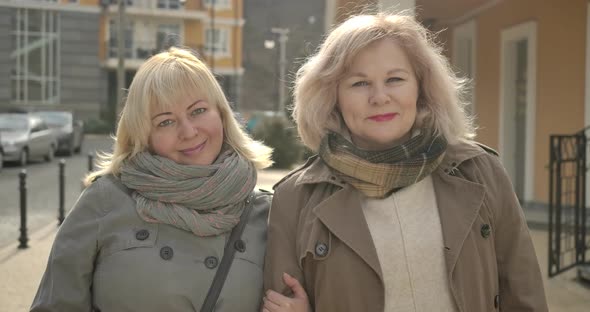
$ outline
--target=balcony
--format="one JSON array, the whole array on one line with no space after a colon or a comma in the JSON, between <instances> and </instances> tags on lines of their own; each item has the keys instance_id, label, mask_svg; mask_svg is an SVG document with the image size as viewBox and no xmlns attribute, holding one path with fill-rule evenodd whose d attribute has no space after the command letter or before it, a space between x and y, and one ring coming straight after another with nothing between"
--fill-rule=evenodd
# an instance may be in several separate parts
<instances>
[{"instance_id":1,"label":"balcony","mask_svg":"<svg viewBox=\"0 0 590 312\"><path fill-rule=\"evenodd\" d=\"M179 10L184 9L184 1L176 0L126 0L126 7L129 8L152 9L162 9ZM110 0L110 5L115 7L118 3L118 0Z\"/></svg>"},{"instance_id":2,"label":"balcony","mask_svg":"<svg viewBox=\"0 0 590 312\"><path fill-rule=\"evenodd\" d=\"M206 18L207 14L205 11L189 10L185 9L184 1L176 0L127 0L125 11L128 16L145 17L158 17L202 20ZM117 7L118 0L111 0L108 10L109 15L116 15L118 11L118 5Z\"/></svg>"},{"instance_id":3,"label":"balcony","mask_svg":"<svg viewBox=\"0 0 590 312\"><path fill-rule=\"evenodd\" d=\"M163 41L155 42L157 41L131 41L127 40L125 43L125 69L136 69L149 57L175 45L180 45L192 49L200 55L202 55L203 46L188 46L182 42L178 42L173 40ZM106 58L103 65L108 68L117 68L118 64L118 48L116 39L107 40L105 45L106 49Z\"/></svg>"},{"instance_id":4,"label":"balcony","mask_svg":"<svg viewBox=\"0 0 590 312\"><path fill-rule=\"evenodd\" d=\"M144 60L157 53L164 48L163 46L159 48L155 41L134 41L126 40L124 44L125 46L125 68L130 69L137 69L142 64ZM105 66L108 68L116 68L118 64L118 51L117 40L115 37L114 39L108 40L105 45L107 51L106 55Z\"/></svg>"}]
</instances>

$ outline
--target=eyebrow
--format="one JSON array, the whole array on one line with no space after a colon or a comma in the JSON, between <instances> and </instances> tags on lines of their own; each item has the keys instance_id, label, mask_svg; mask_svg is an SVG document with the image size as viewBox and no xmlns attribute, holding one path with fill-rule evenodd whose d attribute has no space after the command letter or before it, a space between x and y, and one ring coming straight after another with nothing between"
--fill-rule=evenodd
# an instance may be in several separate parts
<instances>
[{"instance_id":1,"label":"eyebrow","mask_svg":"<svg viewBox=\"0 0 590 312\"><path fill-rule=\"evenodd\" d=\"M161 112L163 113L156 114L156 115L152 117L152 121L153 120L161 116L166 115L170 115L173 113L169 112ZM200 99L198 100L197 100L188 106L186 110L189 110L194 106L200 102L204 101Z\"/></svg>"},{"instance_id":2,"label":"eyebrow","mask_svg":"<svg viewBox=\"0 0 590 312\"><path fill-rule=\"evenodd\" d=\"M385 74L389 75L400 72L408 74L409 73L406 69L400 68L395 68L390 70ZM348 75L349 79L351 77L366 77L368 76L364 73L360 72L355 72Z\"/></svg>"}]
</instances>

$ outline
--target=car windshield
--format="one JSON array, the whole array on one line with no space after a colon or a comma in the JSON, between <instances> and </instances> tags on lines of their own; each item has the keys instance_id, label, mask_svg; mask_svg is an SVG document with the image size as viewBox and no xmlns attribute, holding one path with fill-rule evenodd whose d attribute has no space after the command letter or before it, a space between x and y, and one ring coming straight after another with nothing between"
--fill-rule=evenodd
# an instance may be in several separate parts
<instances>
[{"instance_id":1,"label":"car windshield","mask_svg":"<svg viewBox=\"0 0 590 312\"><path fill-rule=\"evenodd\" d=\"M14 115L0 115L0 130L5 131L18 131L27 130L28 126L28 120L26 116Z\"/></svg>"},{"instance_id":2,"label":"car windshield","mask_svg":"<svg viewBox=\"0 0 590 312\"><path fill-rule=\"evenodd\" d=\"M61 126L66 125L71 123L72 119L72 117L70 113L64 112L37 112L34 114L42 118L48 125L53 126Z\"/></svg>"}]
</instances>

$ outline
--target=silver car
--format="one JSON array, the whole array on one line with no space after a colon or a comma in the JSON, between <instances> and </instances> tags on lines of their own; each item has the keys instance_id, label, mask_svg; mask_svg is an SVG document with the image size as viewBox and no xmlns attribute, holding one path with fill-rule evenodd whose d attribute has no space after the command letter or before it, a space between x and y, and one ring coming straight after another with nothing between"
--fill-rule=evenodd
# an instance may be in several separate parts
<instances>
[{"instance_id":1,"label":"silver car","mask_svg":"<svg viewBox=\"0 0 590 312\"><path fill-rule=\"evenodd\" d=\"M3 161L16 161L20 166L25 166L29 160L38 157L43 157L47 162L53 160L57 145L57 142L54 134L41 118L27 114L0 114L0 132L2 133L1 142L4 154Z\"/></svg>"},{"instance_id":2,"label":"silver car","mask_svg":"<svg viewBox=\"0 0 590 312\"><path fill-rule=\"evenodd\" d=\"M80 153L82 144L84 139L84 130L82 121L74 119L73 114L67 111L38 111L31 114L39 117L45 121L48 127L53 130L58 143L56 152L63 152L70 156L75 153Z\"/></svg>"}]
</instances>

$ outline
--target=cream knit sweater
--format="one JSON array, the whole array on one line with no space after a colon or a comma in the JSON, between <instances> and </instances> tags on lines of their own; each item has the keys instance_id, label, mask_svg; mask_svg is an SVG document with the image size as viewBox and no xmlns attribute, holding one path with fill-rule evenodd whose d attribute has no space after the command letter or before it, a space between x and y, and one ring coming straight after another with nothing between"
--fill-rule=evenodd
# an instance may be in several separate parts
<instances>
[{"instance_id":1,"label":"cream knit sweater","mask_svg":"<svg viewBox=\"0 0 590 312\"><path fill-rule=\"evenodd\" d=\"M384 199L372 199L364 197L362 204L364 213L375 245L382 270L385 289L385 311L403 312L408 311L420 312L441 311L457 311L450 291L444 257L444 250L440 220L433 186L432 178L429 176L418 183L405 188Z\"/></svg>"}]
</instances>

